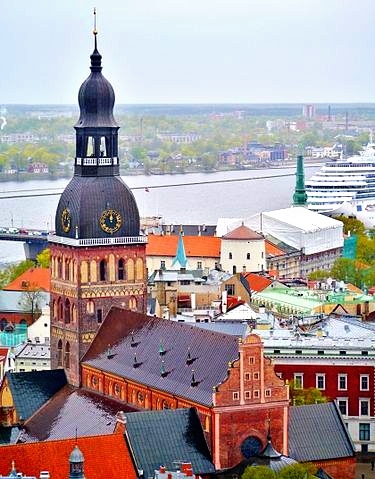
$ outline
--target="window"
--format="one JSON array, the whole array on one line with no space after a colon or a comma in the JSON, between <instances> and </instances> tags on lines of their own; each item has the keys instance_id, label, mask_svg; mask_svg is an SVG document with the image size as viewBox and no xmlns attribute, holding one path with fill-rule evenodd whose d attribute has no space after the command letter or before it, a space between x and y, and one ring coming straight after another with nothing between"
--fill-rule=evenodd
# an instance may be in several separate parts
<instances>
[{"instance_id":1,"label":"window","mask_svg":"<svg viewBox=\"0 0 375 479\"><path fill-rule=\"evenodd\" d=\"M360 390L363 391L368 391L369 389L369 375L360 375Z\"/></svg>"},{"instance_id":2,"label":"window","mask_svg":"<svg viewBox=\"0 0 375 479\"><path fill-rule=\"evenodd\" d=\"M316 374L316 388L322 390L326 389L325 388L325 374Z\"/></svg>"},{"instance_id":3,"label":"window","mask_svg":"<svg viewBox=\"0 0 375 479\"><path fill-rule=\"evenodd\" d=\"M255 363L255 358L254 357L250 357L249 356L248 361L250 365Z\"/></svg>"},{"instance_id":4,"label":"window","mask_svg":"<svg viewBox=\"0 0 375 479\"><path fill-rule=\"evenodd\" d=\"M236 266L234 265L232 269L233 274L236 274L237 270Z\"/></svg>"},{"instance_id":5,"label":"window","mask_svg":"<svg viewBox=\"0 0 375 479\"><path fill-rule=\"evenodd\" d=\"M265 392L265 397L271 397L271 389L266 389Z\"/></svg>"},{"instance_id":6,"label":"window","mask_svg":"<svg viewBox=\"0 0 375 479\"><path fill-rule=\"evenodd\" d=\"M338 398L337 400L337 404L340 411L342 415L347 415L348 411L348 399L346 398Z\"/></svg>"},{"instance_id":7,"label":"window","mask_svg":"<svg viewBox=\"0 0 375 479\"><path fill-rule=\"evenodd\" d=\"M248 380L246 381L250 380L251 376L250 373L245 373L245 380Z\"/></svg>"},{"instance_id":8,"label":"window","mask_svg":"<svg viewBox=\"0 0 375 479\"><path fill-rule=\"evenodd\" d=\"M199 261L197 263L197 269L202 269L202 263L203 262Z\"/></svg>"},{"instance_id":9,"label":"window","mask_svg":"<svg viewBox=\"0 0 375 479\"><path fill-rule=\"evenodd\" d=\"M226 284L225 287L225 291L226 291L228 295L235 295L235 285L233 284Z\"/></svg>"},{"instance_id":10,"label":"window","mask_svg":"<svg viewBox=\"0 0 375 479\"><path fill-rule=\"evenodd\" d=\"M161 260L160 267L161 269L165 269L166 267L165 260Z\"/></svg>"},{"instance_id":11,"label":"window","mask_svg":"<svg viewBox=\"0 0 375 479\"><path fill-rule=\"evenodd\" d=\"M303 374L301 373L295 373L294 376L295 388L298 389L302 389L303 387Z\"/></svg>"},{"instance_id":12,"label":"window","mask_svg":"<svg viewBox=\"0 0 375 479\"><path fill-rule=\"evenodd\" d=\"M65 368L68 369L70 368L70 344L71 343L67 342L65 348Z\"/></svg>"},{"instance_id":13,"label":"window","mask_svg":"<svg viewBox=\"0 0 375 479\"><path fill-rule=\"evenodd\" d=\"M124 280L125 278L125 266L123 258L118 261L118 280Z\"/></svg>"},{"instance_id":14,"label":"window","mask_svg":"<svg viewBox=\"0 0 375 479\"><path fill-rule=\"evenodd\" d=\"M97 321L99 324L102 323L102 309L98 309L97 312Z\"/></svg>"},{"instance_id":15,"label":"window","mask_svg":"<svg viewBox=\"0 0 375 479\"><path fill-rule=\"evenodd\" d=\"M239 392L233 392L233 400L238 400L239 398Z\"/></svg>"},{"instance_id":16,"label":"window","mask_svg":"<svg viewBox=\"0 0 375 479\"><path fill-rule=\"evenodd\" d=\"M339 374L338 377L338 389L341 390L347 390L347 374Z\"/></svg>"},{"instance_id":17,"label":"window","mask_svg":"<svg viewBox=\"0 0 375 479\"><path fill-rule=\"evenodd\" d=\"M359 440L362 441L370 441L370 424L368 423L359 423Z\"/></svg>"},{"instance_id":18,"label":"window","mask_svg":"<svg viewBox=\"0 0 375 479\"><path fill-rule=\"evenodd\" d=\"M188 280L181 280L180 283L180 285L190 285L190 281Z\"/></svg>"},{"instance_id":19,"label":"window","mask_svg":"<svg viewBox=\"0 0 375 479\"><path fill-rule=\"evenodd\" d=\"M369 416L369 409L370 411L369 404L369 399L360 399L359 404L359 414L362 416Z\"/></svg>"},{"instance_id":20,"label":"window","mask_svg":"<svg viewBox=\"0 0 375 479\"><path fill-rule=\"evenodd\" d=\"M57 367L62 367L62 355L63 353L62 348L63 348L62 344L62 340L60 339L58 342L58 346L57 363Z\"/></svg>"},{"instance_id":21,"label":"window","mask_svg":"<svg viewBox=\"0 0 375 479\"><path fill-rule=\"evenodd\" d=\"M253 377L254 380L259 380L259 372L254 372Z\"/></svg>"},{"instance_id":22,"label":"window","mask_svg":"<svg viewBox=\"0 0 375 479\"><path fill-rule=\"evenodd\" d=\"M99 267L99 271L100 281L105 281L106 279L106 262L104 259L100 261Z\"/></svg>"},{"instance_id":23,"label":"window","mask_svg":"<svg viewBox=\"0 0 375 479\"><path fill-rule=\"evenodd\" d=\"M258 390L254 390L253 395L254 398L259 398L260 396L260 391Z\"/></svg>"},{"instance_id":24,"label":"window","mask_svg":"<svg viewBox=\"0 0 375 479\"><path fill-rule=\"evenodd\" d=\"M251 399L251 392L249 391L245 391L245 399Z\"/></svg>"},{"instance_id":25,"label":"window","mask_svg":"<svg viewBox=\"0 0 375 479\"><path fill-rule=\"evenodd\" d=\"M232 254L230 251L228 256L230 260L231 258L232 260Z\"/></svg>"},{"instance_id":26,"label":"window","mask_svg":"<svg viewBox=\"0 0 375 479\"><path fill-rule=\"evenodd\" d=\"M251 253L247 253L247 260L250 260L251 259L250 254Z\"/></svg>"}]
</instances>

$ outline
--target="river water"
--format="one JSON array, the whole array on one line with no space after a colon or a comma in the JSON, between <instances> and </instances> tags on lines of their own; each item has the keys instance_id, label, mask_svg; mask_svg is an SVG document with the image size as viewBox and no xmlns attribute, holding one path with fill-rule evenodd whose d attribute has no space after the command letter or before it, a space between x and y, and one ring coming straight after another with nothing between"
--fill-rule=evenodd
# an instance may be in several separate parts
<instances>
[{"instance_id":1,"label":"river water","mask_svg":"<svg viewBox=\"0 0 375 479\"><path fill-rule=\"evenodd\" d=\"M295 183L295 168L275 168L209 173L202 173L150 176L126 176L124 180L134 193L141 216L162 216L166 222L177 224L216 224L218 217L248 217L258 212L287 207L290 205ZM16 182L12 181L0 183L0 226L9 226L47 230L54 229L54 217L61 191L69 183L68 179L52 180L34 180L26 182ZM24 259L23 244L15 241L0 241L0 264ZM319 167L306 167L305 175L308 179ZM31 194L49 194L49 196L12 198L12 196Z\"/></svg>"}]
</instances>

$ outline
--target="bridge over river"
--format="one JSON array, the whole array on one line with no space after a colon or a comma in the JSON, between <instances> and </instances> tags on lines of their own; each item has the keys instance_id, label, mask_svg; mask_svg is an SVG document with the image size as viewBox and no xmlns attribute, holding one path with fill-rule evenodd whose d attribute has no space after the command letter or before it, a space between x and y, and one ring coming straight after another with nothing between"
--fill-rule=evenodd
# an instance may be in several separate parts
<instances>
[{"instance_id":1,"label":"bridge over river","mask_svg":"<svg viewBox=\"0 0 375 479\"><path fill-rule=\"evenodd\" d=\"M26 259L30 259L35 260L37 255L42 251L48 247L48 237L47 239L48 232L44 231L34 230L30 229L26 230L10 227L0 227L0 241L13 241L24 242L24 247L25 255Z\"/></svg>"}]
</instances>

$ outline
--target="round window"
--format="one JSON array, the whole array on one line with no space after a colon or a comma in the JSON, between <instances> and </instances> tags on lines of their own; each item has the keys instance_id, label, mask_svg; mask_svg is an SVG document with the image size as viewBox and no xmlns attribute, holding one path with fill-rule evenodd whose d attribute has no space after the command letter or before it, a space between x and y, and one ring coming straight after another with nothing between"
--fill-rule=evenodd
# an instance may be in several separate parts
<instances>
[{"instance_id":1,"label":"round window","mask_svg":"<svg viewBox=\"0 0 375 479\"><path fill-rule=\"evenodd\" d=\"M242 442L241 447L241 452L244 458L248 459L254 455L258 454L261 450L262 444L260 440L257 437L253 436L249 436Z\"/></svg>"}]
</instances>

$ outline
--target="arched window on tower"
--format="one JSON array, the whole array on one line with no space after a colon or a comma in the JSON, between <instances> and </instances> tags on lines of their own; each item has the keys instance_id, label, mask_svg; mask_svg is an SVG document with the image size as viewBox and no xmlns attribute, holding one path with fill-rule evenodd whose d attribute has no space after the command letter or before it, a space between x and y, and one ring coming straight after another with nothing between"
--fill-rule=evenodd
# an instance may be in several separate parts
<instances>
[{"instance_id":1,"label":"arched window on tower","mask_svg":"<svg viewBox=\"0 0 375 479\"><path fill-rule=\"evenodd\" d=\"M70 367L70 344L71 343L67 342L65 347L65 351L64 366L67 369L71 368Z\"/></svg>"},{"instance_id":2,"label":"arched window on tower","mask_svg":"<svg viewBox=\"0 0 375 479\"><path fill-rule=\"evenodd\" d=\"M106 262L104 259L100 261L99 268L99 277L100 281L105 281L106 279L106 271L107 267Z\"/></svg>"},{"instance_id":3,"label":"arched window on tower","mask_svg":"<svg viewBox=\"0 0 375 479\"><path fill-rule=\"evenodd\" d=\"M60 257L58 257L57 262L58 260L58 264L57 275L59 279L62 279L62 258Z\"/></svg>"},{"instance_id":4,"label":"arched window on tower","mask_svg":"<svg viewBox=\"0 0 375 479\"><path fill-rule=\"evenodd\" d=\"M58 342L57 349L57 367L62 367L62 342L61 338Z\"/></svg>"},{"instance_id":5,"label":"arched window on tower","mask_svg":"<svg viewBox=\"0 0 375 479\"><path fill-rule=\"evenodd\" d=\"M62 300L59 296L57 304L57 311L58 309L57 316L59 321L62 321L63 319L63 305Z\"/></svg>"},{"instance_id":6,"label":"arched window on tower","mask_svg":"<svg viewBox=\"0 0 375 479\"><path fill-rule=\"evenodd\" d=\"M105 157L107 156L106 139L104 136L100 138L100 157Z\"/></svg>"},{"instance_id":7,"label":"arched window on tower","mask_svg":"<svg viewBox=\"0 0 375 479\"><path fill-rule=\"evenodd\" d=\"M64 264L65 262L64 267L65 265L64 270L64 279L66 280L70 280L69 269L70 262L69 259L66 258Z\"/></svg>"},{"instance_id":8,"label":"arched window on tower","mask_svg":"<svg viewBox=\"0 0 375 479\"><path fill-rule=\"evenodd\" d=\"M64 320L65 324L69 324L71 321L71 313L70 302L68 298L66 298L64 306Z\"/></svg>"},{"instance_id":9,"label":"arched window on tower","mask_svg":"<svg viewBox=\"0 0 375 479\"><path fill-rule=\"evenodd\" d=\"M125 264L123 259L119 259L118 264L118 280L124 280L125 278Z\"/></svg>"},{"instance_id":10,"label":"arched window on tower","mask_svg":"<svg viewBox=\"0 0 375 479\"><path fill-rule=\"evenodd\" d=\"M88 138L87 145L86 156L89 157L94 157L95 155L95 142L94 137L89 136Z\"/></svg>"}]
</instances>

